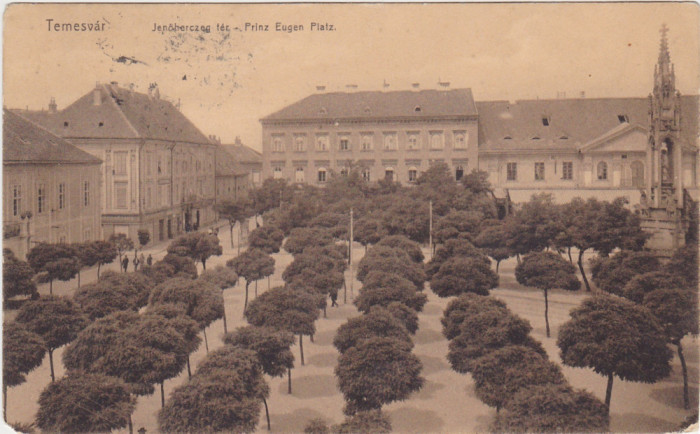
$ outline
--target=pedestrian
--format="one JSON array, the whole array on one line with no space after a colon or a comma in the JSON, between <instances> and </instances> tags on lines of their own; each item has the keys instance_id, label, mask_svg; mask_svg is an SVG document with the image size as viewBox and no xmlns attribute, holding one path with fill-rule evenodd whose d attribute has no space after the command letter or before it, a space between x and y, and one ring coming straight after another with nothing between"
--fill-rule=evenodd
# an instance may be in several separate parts
<instances>
[{"instance_id":1,"label":"pedestrian","mask_svg":"<svg viewBox=\"0 0 700 434\"><path fill-rule=\"evenodd\" d=\"M140 262L136 253L135 253L134 257L132 261L134 269L134 271L135 273L138 269L138 265L139 267Z\"/></svg>"},{"instance_id":2,"label":"pedestrian","mask_svg":"<svg viewBox=\"0 0 700 434\"><path fill-rule=\"evenodd\" d=\"M331 307L336 307L338 306L337 301L338 294L336 289L330 291L330 297L332 302Z\"/></svg>"},{"instance_id":3,"label":"pedestrian","mask_svg":"<svg viewBox=\"0 0 700 434\"><path fill-rule=\"evenodd\" d=\"M129 271L128 270L129 261L128 256L125 255L122 261L122 267L124 271L125 272Z\"/></svg>"},{"instance_id":4,"label":"pedestrian","mask_svg":"<svg viewBox=\"0 0 700 434\"><path fill-rule=\"evenodd\" d=\"M151 266L153 261L151 254L150 253L146 261L146 262L148 266Z\"/></svg>"},{"instance_id":5,"label":"pedestrian","mask_svg":"<svg viewBox=\"0 0 700 434\"><path fill-rule=\"evenodd\" d=\"M142 268L146 263L146 260L143 253L141 253L141 255L139 257L139 263Z\"/></svg>"}]
</instances>

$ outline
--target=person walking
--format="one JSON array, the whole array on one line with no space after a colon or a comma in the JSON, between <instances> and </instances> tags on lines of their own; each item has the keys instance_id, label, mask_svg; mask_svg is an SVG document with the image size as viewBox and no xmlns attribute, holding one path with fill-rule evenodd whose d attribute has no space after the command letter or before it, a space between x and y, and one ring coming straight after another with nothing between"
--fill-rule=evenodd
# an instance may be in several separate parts
<instances>
[{"instance_id":1,"label":"person walking","mask_svg":"<svg viewBox=\"0 0 700 434\"><path fill-rule=\"evenodd\" d=\"M139 257L139 263L142 268L146 263L146 260L143 253L141 253L141 255Z\"/></svg>"},{"instance_id":2,"label":"person walking","mask_svg":"<svg viewBox=\"0 0 700 434\"><path fill-rule=\"evenodd\" d=\"M134 257L132 261L134 269L134 272L136 272L140 263L139 259L136 253L135 253Z\"/></svg>"},{"instance_id":3,"label":"person walking","mask_svg":"<svg viewBox=\"0 0 700 434\"><path fill-rule=\"evenodd\" d=\"M330 291L330 297L332 302L331 307L338 307L337 300L338 294L337 290L334 289Z\"/></svg>"},{"instance_id":4,"label":"person walking","mask_svg":"<svg viewBox=\"0 0 700 434\"><path fill-rule=\"evenodd\" d=\"M125 255L122 261L122 267L124 272L126 273L128 270L129 260L128 256Z\"/></svg>"},{"instance_id":5,"label":"person walking","mask_svg":"<svg viewBox=\"0 0 700 434\"><path fill-rule=\"evenodd\" d=\"M152 264L153 260L151 255L150 253L146 261L146 262L148 266L152 266Z\"/></svg>"}]
</instances>

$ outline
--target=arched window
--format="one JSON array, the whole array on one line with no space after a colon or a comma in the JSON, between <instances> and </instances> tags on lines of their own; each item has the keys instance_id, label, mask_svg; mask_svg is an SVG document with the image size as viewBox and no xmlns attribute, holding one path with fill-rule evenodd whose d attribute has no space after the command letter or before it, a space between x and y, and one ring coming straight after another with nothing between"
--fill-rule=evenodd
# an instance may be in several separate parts
<instances>
[{"instance_id":1,"label":"arched window","mask_svg":"<svg viewBox=\"0 0 700 434\"><path fill-rule=\"evenodd\" d=\"M392 167L386 167L385 170L385 179L388 181L393 181L394 179L394 168Z\"/></svg>"},{"instance_id":2,"label":"arched window","mask_svg":"<svg viewBox=\"0 0 700 434\"><path fill-rule=\"evenodd\" d=\"M600 180L607 180L608 178L608 167L606 162L602 161L598 163L597 168L597 179Z\"/></svg>"},{"instance_id":3,"label":"arched window","mask_svg":"<svg viewBox=\"0 0 700 434\"><path fill-rule=\"evenodd\" d=\"M273 178L278 179L282 178L282 167L278 166L275 166L273 170ZM184 188L183 186L183 190L184 192Z\"/></svg>"},{"instance_id":4,"label":"arched window","mask_svg":"<svg viewBox=\"0 0 700 434\"><path fill-rule=\"evenodd\" d=\"M460 181L463 178L464 174L464 169L462 165L458 165L455 169L455 177L456 181Z\"/></svg>"},{"instance_id":5,"label":"arched window","mask_svg":"<svg viewBox=\"0 0 700 434\"><path fill-rule=\"evenodd\" d=\"M304 172L304 168L302 167L297 167L295 171L295 182L300 183L304 182L305 180Z\"/></svg>"},{"instance_id":6,"label":"arched window","mask_svg":"<svg viewBox=\"0 0 700 434\"><path fill-rule=\"evenodd\" d=\"M362 171L362 176L363 180L369 182L371 179L371 172L369 168L363 168Z\"/></svg>"},{"instance_id":7,"label":"arched window","mask_svg":"<svg viewBox=\"0 0 700 434\"><path fill-rule=\"evenodd\" d=\"M321 183L325 183L326 181L326 179L327 173L325 168L321 168L319 169L318 170L318 182Z\"/></svg>"},{"instance_id":8,"label":"arched window","mask_svg":"<svg viewBox=\"0 0 700 434\"><path fill-rule=\"evenodd\" d=\"M417 180L418 173L417 168L412 166L413 167L409 167L408 172L408 181L412 183L416 182Z\"/></svg>"}]
</instances>

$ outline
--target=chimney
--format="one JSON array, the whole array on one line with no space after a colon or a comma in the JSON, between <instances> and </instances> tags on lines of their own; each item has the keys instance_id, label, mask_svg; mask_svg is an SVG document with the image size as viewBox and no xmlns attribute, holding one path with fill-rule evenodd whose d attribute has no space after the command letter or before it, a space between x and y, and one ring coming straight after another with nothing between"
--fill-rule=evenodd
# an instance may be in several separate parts
<instances>
[{"instance_id":1,"label":"chimney","mask_svg":"<svg viewBox=\"0 0 700 434\"><path fill-rule=\"evenodd\" d=\"M420 84L416 82L411 84L414 89L418 89L420 86Z\"/></svg>"},{"instance_id":2,"label":"chimney","mask_svg":"<svg viewBox=\"0 0 700 434\"><path fill-rule=\"evenodd\" d=\"M357 84L348 84L347 83L346 88L351 90L355 90L359 87L358 86Z\"/></svg>"},{"instance_id":3,"label":"chimney","mask_svg":"<svg viewBox=\"0 0 700 434\"><path fill-rule=\"evenodd\" d=\"M450 86L450 82L444 82L440 81L439 80L438 85L444 88L449 88Z\"/></svg>"},{"instance_id":4,"label":"chimney","mask_svg":"<svg viewBox=\"0 0 700 434\"><path fill-rule=\"evenodd\" d=\"M236 136L234 141L235 145L240 145L238 146L242 145L242 142L239 136Z\"/></svg>"},{"instance_id":5,"label":"chimney","mask_svg":"<svg viewBox=\"0 0 700 434\"><path fill-rule=\"evenodd\" d=\"M96 87L93 92L93 105L97 106L101 105L102 101L102 95L101 91L99 87L99 83L97 83Z\"/></svg>"},{"instance_id":6,"label":"chimney","mask_svg":"<svg viewBox=\"0 0 700 434\"><path fill-rule=\"evenodd\" d=\"M53 114L57 112L57 105L54 97L50 97L50 102L48 106L49 113Z\"/></svg>"},{"instance_id":7,"label":"chimney","mask_svg":"<svg viewBox=\"0 0 700 434\"><path fill-rule=\"evenodd\" d=\"M323 91L327 88L325 86L321 85L317 85L316 88L317 91Z\"/></svg>"},{"instance_id":8,"label":"chimney","mask_svg":"<svg viewBox=\"0 0 700 434\"><path fill-rule=\"evenodd\" d=\"M585 91L581 91L580 94L580 98L585 98Z\"/></svg>"}]
</instances>

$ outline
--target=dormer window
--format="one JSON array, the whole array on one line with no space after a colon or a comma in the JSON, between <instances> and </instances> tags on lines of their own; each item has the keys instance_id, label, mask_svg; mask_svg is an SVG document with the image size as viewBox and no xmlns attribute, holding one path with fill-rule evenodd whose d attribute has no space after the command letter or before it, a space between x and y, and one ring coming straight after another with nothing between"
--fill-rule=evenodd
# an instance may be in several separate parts
<instances>
[{"instance_id":1,"label":"dormer window","mask_svg":"<svg viewBox=\"0 0 700 434\"><path fill-rule=\"evenodd\" d=\"M539 136L536 136L532 137L532 140L540 140L540 137Z\"/></svg>"},{"instance_id":2,"label":"dormer window","mask_svg":"<svg viewBox=\"0 0 700 434\"><path fill-rule=\"evenodd\" d=\"M545 116L542 117L542 122L543 126L549 126L550 124L550 118Z\"/></svg>"},{"instance_id":3,"label":"dormer window","mask_svg":"<svg viewBox=\"0 0 700 434\"><path fill-rule=\"evenodd\" d=\"M508 135L509 136L505 136L504 139L505 140L512 140L512 137Z\"/></svg>"},{"instance_id":4,"label":"dormer window","mask_svg":"<svg viewBox=\"0 0 700 434\"><path fill-rule=\"evenodd\" d=\"M327 114L327 111L325 107L321 107L319 111L319 113L324 115Z\"/></svg>"},{"instance_id":5,"label":"dormer window","mask_svg":"<svg viewBox=\"0 0 700 434\"><path fill-rule=\"evenodd\" d=\"M558 138L561 140L567 140L568 138L568 136L564 135L563 135Z\"/></svg>"},{"instance_id":6,"label":"dormer window","mask_svg":"<svg viewBox=\"0 0 700 434\"><path fill-rule=\"evenodd\" d=\"M69 123L66 121L64 121L64 127L68 127Z\"/></svg>"},{"instance_id":7,"label":"dormer window","mask_svg":"<svg viewBox=\"0 0 700 434\"><path fill-rule=\"evenodd\" d=\"M628 116L624 114L620 114L619 116L618 114L618 119L620 123L628 123Z\"/></svg>"},{"instance_id":8,"label":"dormer window","mask_svg":"<svg viewBox=\"0 0 700 434\"><path fill-rule=\"evenodd\" d=\"M105 126L104 125L104 123L103 122L99 122L98 126L101 127Z\"/></svg>"},{"instance_id":9,"label":"dormer window","mask_svg":"<svg viewBox=\"0 0 700 434\"><path fill-rule=\"evenodd\" d=\"M421 112L421 108L420 106L416 106L414 109L415 112Z\"/></svg>"},{"instance_id":10,"label":"dormer window","mask_svg":"<svg viewBox=\"0 0 700 434\"><path fill-rule=\"evenodd\" d=\"M370 106L365 106L364 111L365 113L369 114L371 111L372 110L368 107Z\"/></svg>"}]
</instances>

